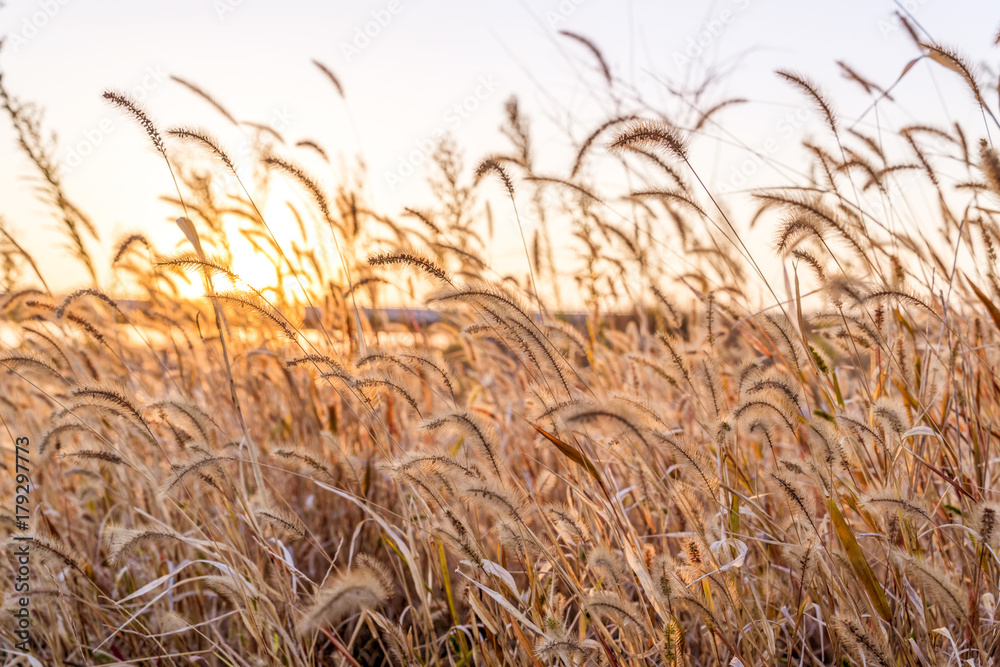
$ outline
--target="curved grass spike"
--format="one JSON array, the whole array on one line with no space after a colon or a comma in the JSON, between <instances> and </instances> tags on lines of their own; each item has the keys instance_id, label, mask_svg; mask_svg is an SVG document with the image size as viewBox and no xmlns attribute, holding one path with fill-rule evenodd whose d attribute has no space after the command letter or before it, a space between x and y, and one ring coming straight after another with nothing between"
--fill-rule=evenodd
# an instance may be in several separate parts
<instances>
[{"instance_id":1,"label":"curved grass spike","mask_svg":"<svg viewBox=\"0 0 1000 667\"><path fill-rule=\"evenodd\" d=\"M29 265L34 273L38 278L47 294L51 296L52 292L39 269L34 259L11 235L6 228L2 217L0 217L0 233L15 249L25 260Z\"/></svg>"},{"instance_id":2,"label":"curved grass spike","mask_svg":"<svg viewBox=\"0 0 1000 667\"><path fill-rule=\"evenodd\" d=\"M127 467L132 467L115 453L99 450L91 450L81 449L61 454L62 458L78 458L86 460L97 461L113 465L123 465Z\"/></svg>"},{"instance_id":3,"label":"curved grass spike","mask_svg":"<svg viewBox=\"0 0 1000 667\"><path fill-rule=\"evenodd\" d=\"M678 166L669 147L637 143L623 159L599 164L592 147L626 127L613 122L590 138L567 182L534 175L526 124L512 109L503 128L516 148L497 162L525 183L550 221L567 216L566 250L581 249L580 291L588 315L540 322L531 296L512 278L491 283L472 278L487 271L474 230L488 225L470 209L468 232L438 194L419 219L401 225L345 195L328 201L330 214L356 242L342 246L356 282L336 286L313 248L291 247L289 266L318 301L324 327L350 328L350 296L380 281L363 261L369 252L407 253L412 243L453 281L428 299L441 316L399 321L373 289L370 349L361 354L347 338L302 329L292 346L230 317L232 329L204 320L216 303L185 299L175 268L228 281L227 223L250 228L244 236L288 278L247 197L219 186L217 140L203 132L163 135L169 157L176 138L207 148L199 163L173 163L187 199L164 200L204 218L180 223L195 249L180 257L160 257L140 238L108 245L116 280L146 282L143 302L113 301L150 336L153 359L98 292L46 294L12 245L0 239L0 254L23 272L0 299L3 329L0 371L17 389L0 393L0 420L11 433L35 433L45 512L31 516L56 553L37 547L53 584L33 592L37 616L68 621L33 625L40 661L86 662L91 652L229 657L251 664L402 664L585 663L824 664L839 660L876 665L917 664L942 650L975 660L995 647L989 594L997 587L1000 505L995 499L1000 311L995 311L999 162L950 126L893 131L880 107L877 134L836 121L846 158L806 145L803 184L767 190L748 216L774 214L778 252L756 256L794 267L778 305L722 238L714 249L699 216L720 216L661 167ZM726 131L709 109L718 98L708 86L674 102L687 108L683 126ZM128 374L142 400L72 393ZM254 495L239 416L259 444L264 492ZM401 394L458 433L427 433ZM541 243L529 260L541 280L557 274ZM866 203L849 203L836 187L860 176ZM912 208L897 185L931 193L931 206ZM945 188L955 169L958 183L942 208L928 166ZM626 323L601 317L623 304L639 315ZM233 373L243 413L238 416L223 386ZM293 207L287 232L312 233ZM234 371L224 371L219 336L225 336ZM113 630L92 641L93 614ZM253 361L279 358L279 346L287 355L281 370ZM488 429L446 419L463 411ZM390 456L383 448L382 427L400 447ZM799 264L817 288L801 291ZM701 135L685 157L701 161ZM865 96L880 99L891 91L874 85ZM157 566L164 557L179 564L169 574ZM914 213L935 223L909 228ZM151 445L142 418L167 454Z\"/></svg>"},{"instance_id":4,"label":"curved grass spike","mask_svg":"<svg viewBox=\"0 0 1000 667\"><path fill-rule=\"evenodd\" d=\"M566 363L557 352L549 349L552 345L536 322L530 316L518 295L510 290L502 283L492 283L477 279L468 283L445 290L429 298L427 303L440 302L449 302L472 303L479 311L492 317L495 322L489 326L495 328L500 327L517 340L522 350L535 366L539 368L537 351L515 330L515 322L518 329L531 333L530 338L557 369L561 363ZM587 382L575 368L568 366L575 377L593 394ZM568 392L568 385L562 373L557 374ZM548 382L544 375L541 383Z\"/></svg>"},{"instance_id":5,"label":"curved grass spike","mask_svg":"<svg viewBox=\"0 0 1000 667\"><path fill-rule=\"evenodd\" d=\"M0 354L0 365L10 369L25 368L32 368L42 370L56 377L61 381L68 384L71 382L46 361L33 355L24 354L15 352Z\"/></svg>"},{"instance_id":6,"label":"curved grass spike","mask_svg":"<svg viewBox=\"0 0 1000 667\"><path fill-rule=\"evenodd\" d=\"M775 73L783 79L791 83L807 94L812 99L816 106L820 111L835 137L838 132L836 116L830 103L820 91L817 85L801 74L796 73L786 70L780 69Z\"/></svg>"},{"instance_id":7,"label":"curved grass spike","mask_svg":"<svg viewBox=\"0 0 1000 667\"><path fill-rule=\"evenodd\" d=\"M404 265L413 267L430 276L450 286L455 284L444 269L439 266L432 260L413 250L405 249L388 250L371 255L367 258L367 263L372 266Z\"/></svg>"},{"instance_id":8,"label":"curved grass spike","mask_svg":"<svg viewBox=\"0 0 1000 667\"><path fill-rule=\"evenodd\" d=\"M851 619L841 617L836 619L833 625L842 641L855 652L865 657L872 663L881 667L892 667L897 663L891 657L890 650L883 639L875 637L868 628L863 624Z\"/></svg>"},{"instance_id":9,"label":"curved grass spike","mask_svg":"<svg viewBox=\"0 0 1000 667\"><path fill-rule=\"evenodd\" d=\"M596 45L590 40L576 33L561 29L558 33L581 44L588 49L595 58L602 74L609 88L613 85L612 75L609 67L603 55Z\"/></svg>"},{"instance_id":10,"label":"curved grass spike","mask_svg":"<svg viewBox=\"0 0 1000 667\"><path fill-rule=\"evenodd\" d=\"M116 265L135 243L140 243L148 249L152 249L148 240L141 234L131 234L118 243L117 249L111 262L112 266Z\"/></svg>"},{"instance_id":11,"label":"curved grass spike","mask_svg":"<svg viewBox=\"0 0 1000 667\"><path fill-rule=\"evenodd\" d=\"M239 126L239 122L213 97L201 88L186 80L174 75L169 75L172 80L186 88L205 101L218 111L222 116L235 126Z\"/></svg>"},{"instance_id":12,"label":"curved grass spike","mask_svg":"<svg viewBox=\"0 0 1000 667\"><path fill-rule=\"evenodd\" d=\"M625 115L616 117L604 122L589 135L581 144L570 172L570 179L576 178L583 164L583 160L590 148L600 135L606 130L611 127L636 119L637 117L633 115Z\"/></svg>"},{"instance_id":13,"label":"curved grass spike","mask_svg":"<svg viewBox=\"0 0 1000 667\"><path fill-rule=\"evenodd\" d=\"M132 116L146 132L156 150L160 153L168 167L180 202L184 211L184 217L177 218L176 222L202 261L207 260L194 224L189 220L187 207L160 133L152 121L137 103L125 95L111 91L105 91L103 97ZM227 327L224 315L218 301L213 301L216 324L222 349L230 391L230 396L240 420L242 429L251 455L251 461L258 493L266 493L259 461L259 455L256 444L251 437L236 389L235 381L233 376L227 339L225 331ZM207 270L202 275L209 295L215 295L213 282Z\"/></svg>"},{"instance_id":14,"label":"curved grass spike","mask_svg":"<svg viewBox=\"0 0 1000 667\"><path fill-rule=\"evenodd\" d=\"M499 447L499 436L494 425L475 413L467 412L455 412L426 421L422 425L422 429L435 430L447 424L455 424L467 435L472 436L472 440L490 464L497 479L503 479Z\"/></svg>"},{"instance_id":15,"label":"curved grass spike","mask_svg":"<svg viewBox=\"0 0 1000 667\"><path fill-rule=\"evenodd\" d=\"M279 254L287 263L290 274L294 276L310 307L315 309L312 299L299 274L277 240L259 208L240 177L232 161L216 140L204 132L191 130L178 130L176 136L195 141L206 146L229 167L244 193L259 221L267 231L271 241ZM313 196L330 225L349 283L351 279L349 268L343 258L332 220L329 216L329 206L325 197L314 182L300 169L289 163L272 157L265 159L265 164L271 164L280 168L300 179ZM273 319L271 315L277 316L283 323L281 328L289 338L295 340L295 336L289 335L289 329L297 329L280 311L276 309L266 300L261 292L244 281L240 281L247 285L260 301L267 313L266 318ZM356 301L355 291L356 285L351 284L347 294L351 299L354 306L359 350L365 350L363 331ZM213 261L210 266L215 270L222 270L234 283L240 280L220 261ZM200 243L193 227L189 229L179 219L178 223L200 251ZM290 208L304 237L305 233L301 218L297 210L289 203ZM332 338L321 321L320 328L329 344L333 344ZM314 255L310 255L319 275L323 275ZM308 338L303 337L315 351L316 347ZM204 263L207 259L202 255L201 259ZM304 358L311 359L313 355L308 355ZM215 312L220 315L218 308Z\"/></svg>"},{"instance_id":16,"label":"curved grass spike","mask_svg":"<svg viewBox=\"0 0 1000 667\"><path fill-rule=\"evenodd\" d=\"M783 301L779 298L739 233L725 212L699 174L693 167L688 158L686 139L675 126L665 121L642 119L632 122L609 146L614 150L635 150L646 151L665 150L686 165L721 216L735 241L710 217L705 217L737 250L754 269L761 281L780 308L784 310ZM713 234L711 238L713 244L722 256L726 257Z\"/></svg>"},{"instance_id":17,"label":"curved grass spike","mask_svg":"<svg viewBox=\"0 0 1000 667\"><path fill-rule=\"evenodd\" d=\"M454 386L452 380L443 363L443 359L436 360L429 354L416 350L406 350L396 353L397 357L410 360L416 364L432 369L441 379L451 396L453 401L457 404L457 400Z\"/></svg>"},{"instance_id":18,"label":"curved grass spike","mask_svg":"<svg viewBox=\"0 0 1000 667\"><path fill-rule=\"evenodd\" d=\"M962 56L952 50L937 44L926 43L920 45L927 50L927 55L930 59L959 74L965 81L984 115L988 115L1000 129L1000 123L984 99L976 76L972 68Z\"/></svg>"},{"instance_id":19,"label":"curved grass spike","mask_svg":"<svg viewBox=\"0 0 1000 667\"><path fill-rule=\"evenodd\" d=\"M47 137L42 137L41 120L31 106L22 103L10 96L0 69L0 103L12 121L19 146L40 172L53 201L61 214L61 222L70 240L74 256L81 261L93 283L97 283L96 270L83 236L87 234L95 241L99 240L98 232L88 217L67 198L55 159L50 153ZM4 235L25 257L49 293L48 287L32 259L0 225ZM0 50L5 40L0 38Z\"/></svg>"},{"instance_id":20,"label":"curved grass spike","mask_svg":"<svg viewBox=\"0 0 1000 667\"><path fill-rule=\"evenodd\" d=\"M340 244L338 233L338 229L342 231L342 227L333 220L328 200L321 190L316 182L297 166L274 156L269 156L264 159L265 164L275 167L296 179L308 190L330 228L338 254L347 279L356 321L356 329L358 349L364 355L367 351L367 346L365 342L360 313L357 303L351 271Z\"/></svg>"},{"instance_id":21,"label":"curved grass spike","mask_svg":"<svg viewBox=\"0 0 1000 667\"><path fill-rule=\"evenodd\" d=\"M177 128L170 131L170 135L183 139L189 140L199 144L205 146L227 166L236 179L256 215L256 219L262 224L267 231L271 242L288 265L288 270L295 278L311 306L312 302L308 292L302 282L298 272L284 252L245 185L228 153L222 148L220 143L204 131L185 128ZM297 210L288 203L298 223L301 234L305 238L305 230ZM252 216L246 216L253 220Z\"/></svg>"},{"instance_id":22,"label":"curved grass spike","mask_svg":"<svg viewBox=\"0 0 1000 667\"><path fill-rule=\"evenodd\" d=\"M477 184L488 174L495 173L503 184L510 198L519 230L532 284L532 288L541 317L542 311L541 296L538 290L535 277L535 273L523 228L516 205L514 189L512 179L503 164L501 156L488 156L480 162L475 172L475 180Z\"/></svg>"},{"instance_id":23,"label":"curved grass spike","mask_svg":"<svg viewBox=\"0 0 1000 667\"><path fill-rule=\"evenodd\" d=\"M416 401L410 393L401 385L389 377L365 377L354 380L354 386L359 389L363 389L371 387L384 387L390 390L404 399L419 416L423 416Z\"/></svg>"},{"instance_id":24,"label":"curved grass spike","mask_svg":"<svg viewBox=\"0 0 1000 667\"><path fill-rule=\"evenodd\" d=\"M209 298L214 300L244 308L256 314L277 326L288 340L295 341L297 337L295 331L287 324L287 319L253 292L226 291L228 292L217 292Z\"/></svg>"}]
</instances>

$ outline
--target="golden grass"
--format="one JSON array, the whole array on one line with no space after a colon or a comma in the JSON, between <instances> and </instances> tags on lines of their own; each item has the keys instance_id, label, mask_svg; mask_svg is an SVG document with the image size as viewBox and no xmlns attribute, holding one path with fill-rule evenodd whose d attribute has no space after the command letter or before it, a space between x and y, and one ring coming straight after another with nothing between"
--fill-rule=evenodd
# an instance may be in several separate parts
<instances>
[{"instance_id":1,"label":"golden grass","mask_svg":"<svg viewBox=\"0 0 1000 667\"><path fill-rule=\"evenodd\" d=\"M162 133L138 104L109 92L107 98L141 124L175 176L179 224L194 252L166 255L136 232L112 246L111 270L146 291L141 305L89 288L61 298L48 290L38 266L5 231L5 266L38 274L9 280L0 310L18 343L0 355L4 378L0 415L8 432L32 437L33 652L43 664L382 665L766 665L987 663L1000 659L997 440L1000 436L1000 290L996 262L1000 161L992 147L966 145L975 128L902 128L907 154L860 157L871 142L843 127L823 93L799 74L779 73L824 112L826 149L811 145L813 182L757 192L763 213L779 212L773 255L788 261L788 298L778 299L731 219L689 164L700 128L620 114L584 139L566 179L534 173L526 118L510 103L506 129L515 153L493 155L468 171L447 141L435 155L437 210L402 211L416 227L373 212L354 182L341 182L333 193L259 134L257 165L235 165L218 141L195 129ZM583 260L577 285L587 316L568 323L535 287L558 276L546 227L525 242L525 280L500 278L484 267L486 218L477 182L490 174L501 180L506 205L558 191ZM303 230L297 243L279 244L242 180L222 196L209 184L250 167L273 167L302 187L309 199L289 203ZM858 171L868 178L862 189L892 201L901 172L917 173L939 204L939 237L907 233L866 211ZM0 82L2 100L64 221L71 249L90 271L88 219L64 195L34 125ZM285 285L248 285L233 270L224 221L236 216ZM624 194L593 186L592 161L612 160L642 186ZM959 74L985 108L974 72L950 51L924 44L927 57ZM947 140L964 182L939 169L920 141L933 133ZM440 318L394 321L385 307L410 293ZM307 237L302 219L320 224L337 260L328 266ZM665 231L689 264L672 269L655 230ZM174 157L178 139L206 148L216 161ZM627 288L634 319L622 325L608 307ZM203 282L208 299L184 300L178 286L187 277ZM14 561L4 559L2 585L11 608ZM592 42L567 34L597 55L609 87L615 80ZM961 243L974 259L966 268L953 260ZM13 475L2 474L2 498L13 498ZM767 308L752 308L751 289L765 296ZM5 623L0 643L17 642ZM854 76L874 96L882 89ZM342 95L337 77L317 63Z\"/></svg>"}]
</instances>

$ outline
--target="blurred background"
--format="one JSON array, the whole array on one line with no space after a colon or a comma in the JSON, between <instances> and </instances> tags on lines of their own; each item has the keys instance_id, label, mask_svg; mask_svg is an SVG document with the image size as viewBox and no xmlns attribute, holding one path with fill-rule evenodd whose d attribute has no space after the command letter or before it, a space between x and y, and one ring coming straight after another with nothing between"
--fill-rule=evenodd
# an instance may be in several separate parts
<instances>
[{"instance_id":1,"label":"blurred background","mask_svg":"<svg viewBox=\"0 0 1000 667\"><path fill-rule=\"evenodd\" d=\"M530 119L538 172L566 177L578 143L603 121L621 113L656 111L687 127L714 104L734 97L747 100L722 112L690 151L696 168L744 227L750 219L742 204L746 187L805 179L793 169L803 138L822 133L823 119L802 95L773 73L779 67L807 74L834 100L841 122L870 133L915 122L961 123L988 133L962 81L925 58L892 91L893 101L871 109L874 96L843 76L839 60L882 87L889 87L919 53L895 15L904 11L929 37L957 49L977 65L986 94L997 95L997 51L993 43L1000 19L995 2L950 3L939 0L811 2L784 0L724 0L696 3L655 0L548 0L510 3L400 0L271 3L260 0L177 0L141 3L105 0L9 0L0 7L0 68L10 95L44 110L43 131L54 134L54 152L66 193L94 220L103 241L93 247L99 267L107 267L114 239L139 230L165 251L182 244L175 206L158 198L173 191L170 173L135 123L100 98L105 89L121 90L140 102L162 128L187 124L217 132L238 163L250 146L216 108L170 77L179 77L209 93L238 120L267 126L288 145L310 140L327 151L328 165L314 152L300 157L326 185L356 175L359 162L365 165L364 189L374 210L396 216L404 206L427 206L434 201L427 190L431 145L447 133L461 146L469 173L484 154L511 146L500 131L506 101L516 94L522 113ZM8 117L0 118L0 212L6 227L37 258L54 290L81 285L86 274L65 256L54 210L36 198L37 169L22 155ZM498 271L523 269L524 255L517 233L497 233L489 257ZM499 187L489 188L498 228L513 224ZM585 44L559 31L582 35L601 51L613 78L611 85ZM237 268L253 280L253 257L236 255ZM322 62L340 80L342 96L311 60ZM765 248L771 230L757 230L753 243ZM911 202L915 225L923 203ZM538 224L526 209L524 226Z\"/></svg>"}]
</instances>

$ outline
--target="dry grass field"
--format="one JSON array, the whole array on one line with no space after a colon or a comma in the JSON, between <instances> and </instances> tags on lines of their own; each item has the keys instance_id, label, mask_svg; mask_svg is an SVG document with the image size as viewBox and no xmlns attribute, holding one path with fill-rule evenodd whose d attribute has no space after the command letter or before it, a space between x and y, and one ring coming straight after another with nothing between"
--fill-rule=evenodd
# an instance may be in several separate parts
<instances>
[{"instance_id":1,"label":"dry grass field","mask_svg":"<svg viewBox=\"0 0 1000 667\"><path fill-rule=\"evenodd\" d=\"M825 124L808 148L810 183L777 183L754 194L755 210L731 210L690 163L692 144L727 105L704 109L700 121L682 126L651 112L609 118L580 143L576 161L559 174L536 173L530 121L512 100L497 154L469 158L447 141L434 152L433 210L378 211L362 181L307 170L297 156L324 150L308 141L291 146L258 131L254 164L237 163L208 130L157 125L154 112L111 90L107 104L142 129L164 162L163 190L186 240L180 250L155 247L141 230L117 240L108 252L112 273L138 290L127 298L97 288L91 219L66 194L36 113L0 80L0 100L30 162L43 199L58 210L69 254L33 259L4 227L0 414L4 441L0 521L9 540L2 564L3 618L0 639L8 664L523 666L590 665L989 665L1000 661L1000 496L1000 348L1000 181L995 94L958 55L936 44L916 44L943 76L962 79L983 122L974 127L909 124L877 137L849 127L806 75L778 72ZM16 650L16 549L30 544L31 651ZM280 278L258 285L233 270L232 221ZM501 207L514 212L536 200L572 229L493 229ZM48 290L46 262L80 261L96 286L66 294ZM281 243L263 211L268 187L281 183L299 228ZM900 179L918 186L935 204L924 227L899 225ZM17 530L16 437L29 437L30 526ZM514 235L524 250L516 275L500 275L484 261L493 236ZM573 282L557 282L553 248L578 248L582 270ZM744 238L768 225L770 251L751 251ZM555 285L583 314L566 318L551 296ZM856 75L855 81L885 103L884 90ZM625 179L599 179L597 162ZM768 278L783 261L784 280Z\"/></svg>"}]
</instances>

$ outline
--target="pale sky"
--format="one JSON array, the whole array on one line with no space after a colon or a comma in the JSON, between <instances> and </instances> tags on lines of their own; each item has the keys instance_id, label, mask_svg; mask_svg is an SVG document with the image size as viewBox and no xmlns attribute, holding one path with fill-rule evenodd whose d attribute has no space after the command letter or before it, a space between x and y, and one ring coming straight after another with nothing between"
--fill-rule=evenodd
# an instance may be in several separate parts
<instances>
[{"instance_id":1,"label":"pale sky","mask_svg":"<svg viewBox=\"0 0 1000 667\"><path fill-rule=\"evenodd\" d=\"M289 142L316 139L331 155L364 151L376 210L397 215L404 205L428 206L423 163L398 180L401 166L438 130L451 130L464 150L470 171L485 153L509 148L499 131L504 100L516 93L533 124L538 161L543 171L565 177L573 158L568 131L577 142L615 111L589 52L557 31L568 30L586 36L601 49L617 79L616 90L637 89L649 105L678 116L686 107L664 89L714 65L726 71L725 82L709 101L739 96L751 101L720 116L722 142L698 144L694 160L722 191L737 185L733 173L752 151L767 153L769 167L758 168L750 184L782 182L773 166L802 164L797 142L808 132L822 132L803 97L772 74L777 67L793 68L817 81L849 123L858 117L871 100L841 77L835 61L842 58L874 82L888 86L918 53L893 18L896 6L889 1L807 2L784 0L720 0L716 2L567 0L505 2L404 0L335 1L193 0L134 2L103 0L8 0L0 10L0 35L8 38L0 56L5 83L14 96L44 106L46 128L57 133L65 187L71 198L95 220L103 237L97 263L106 268L108 248L124 232L144 231L165 251L182 239L172 220L177 211L156 199L173 188L165 167L135 124L100 99L107 88L133 93L162 128L187 123L222 132L228 125L222 116L167 76L176 74L210 92L239 119L275 125ZM31 196L38 175L17 148L8 117L0 119L0 215L38 261L54 288L75 287L84 276L65 256L53 213ZM983 67L984 87L995 102L998 49L991 46L1000 21L1000 6L984 1L908 0L901 2L937 41L957 48ZM878 118L889 125L962 121L986 135L968 95L949 71L925 61L897 88L899 103ZM499 269L524 257L512 233L491 250ZM344 84L347 107L309 60L324 62ZM316 172L329 184L340 172ZM875 120L870 113L859 126L870 128Z\"/></svg>"}]
</instances>

